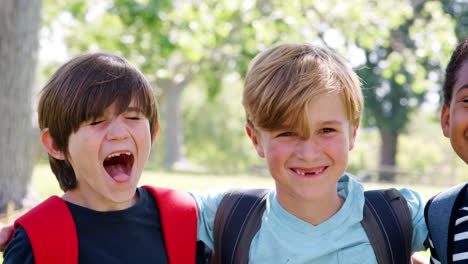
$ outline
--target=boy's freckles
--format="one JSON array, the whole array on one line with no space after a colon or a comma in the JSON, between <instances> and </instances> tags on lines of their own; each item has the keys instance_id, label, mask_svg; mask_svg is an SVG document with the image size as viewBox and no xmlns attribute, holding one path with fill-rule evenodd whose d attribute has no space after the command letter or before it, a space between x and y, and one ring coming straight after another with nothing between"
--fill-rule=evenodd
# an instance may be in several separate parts
<instances>
[{"instance_id":1,"label":"boy's freckles","mask_svg":"<svg viewBox=\"0 0 468 264\"><path fill-rule=\"evenodd\" d=\"M445 105L442 107L441 119L444 135L450 138L451 145L457 154L468 164L468 62L465 62L458 72L457 75L457 80L454 85L452 99L449 107Z\"/></svg>"}]
</instances>

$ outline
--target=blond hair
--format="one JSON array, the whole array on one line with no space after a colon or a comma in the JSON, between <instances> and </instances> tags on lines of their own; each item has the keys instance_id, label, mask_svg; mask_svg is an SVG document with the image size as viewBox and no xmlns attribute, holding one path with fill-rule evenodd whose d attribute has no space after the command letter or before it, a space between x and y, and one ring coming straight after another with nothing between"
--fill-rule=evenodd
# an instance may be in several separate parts
<instances>
[{"instance_id":1,"label":"blond hair","mask_svg":"<svg viewBox=\"0 0 468 264\"><path fill-rule=\"evenodd\" d=\"M253 60L246 75L242 102L245 109L248 124L254 127L269 130L294 129L302 131L305 136L309 136L309 127L306 106L316 96L324 94L336 94L343 97L349 120L353 125L360 121L361 114L363 110L363 99L358 76L343 59L326 49L307 44L279 44L258 54Z\"/></svg>"}]
</instances>

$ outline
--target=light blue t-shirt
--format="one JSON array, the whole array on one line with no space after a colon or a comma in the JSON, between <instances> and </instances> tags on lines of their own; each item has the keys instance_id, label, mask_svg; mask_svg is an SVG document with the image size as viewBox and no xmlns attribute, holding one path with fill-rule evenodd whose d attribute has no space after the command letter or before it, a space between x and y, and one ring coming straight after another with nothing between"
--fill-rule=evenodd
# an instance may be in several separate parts
<instances>
[{"instance_id":1,"label":"light blue t-shirt","mask_svg":"<svg viewBox=\"0 0 468 264\"><path fill-rule=\"evenodd\" d=\"M339 263L354 264L373 264L377 263L372 247L360 222L363 218L364 192L363 186L349 174L345 174L338 182L338 192L345 200L340 210L325 222L315 226L304 221L287 212L277 201L275 190L271 191L267 200L266 209L263 215L261 227L253 239L250 249L249 258L249 263L267 263L292 264L296 263L319 264L335 264ZM213 224L217 208L225 192L219 192L192 193L196 200L199 209L198 230L198 239L203 241L208 247L213 248ZM421 198L416 192L406 189L399 190L407 200L411 213L414 230L413 234L412 247L413 252L425 250L423 243L427 236L427 230L424 218L424 204Z\"/></svg>"}]
</instances>

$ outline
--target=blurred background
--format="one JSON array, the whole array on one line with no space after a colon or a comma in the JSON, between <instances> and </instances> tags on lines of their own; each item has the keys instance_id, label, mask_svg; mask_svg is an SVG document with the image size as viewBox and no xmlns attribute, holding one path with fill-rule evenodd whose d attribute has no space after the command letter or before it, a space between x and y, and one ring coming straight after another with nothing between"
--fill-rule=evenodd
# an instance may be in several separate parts
<instances>
[{"instance_id":1,"label":"blurred background","mask_svg":"<svg viewBox=\"0 0 468 264\"><path fill-rule=\"evenodd\" d=\"M349 171L369 184L390 184L445 187L468 180L467 167L455 154L441 131L439 121L440 93L445 67L454 48L461 39L468 37L468 0L351 0L341 1L305 0L85 0L0 0L0 111L2 118L0 125L0 213L11 207L17 208L31 200L39 200L60 191L53 175L48 168L47 158L39 143L36 113L37 94L50 76L63 62L83 52L100 50L122 55L136 65L150 80L158 97L162 121L161 130L145 172L142 182L184 189L204 189L214 182L221 186L228 184L271 185L263 159L258 158L244 131L245 115L241 102L243 80L250 60L261 51L278 42L307 42L326 47L345 57L362 79L365 102L364 120L355 147L350 156ZM431 188L427 195L435 194L436 190Z\"/></svg>"}]
</instances>

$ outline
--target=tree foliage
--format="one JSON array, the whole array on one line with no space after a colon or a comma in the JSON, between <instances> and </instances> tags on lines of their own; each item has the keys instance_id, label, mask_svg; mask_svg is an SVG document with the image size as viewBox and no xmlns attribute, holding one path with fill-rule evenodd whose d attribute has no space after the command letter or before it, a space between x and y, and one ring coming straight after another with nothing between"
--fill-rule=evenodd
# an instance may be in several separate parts
<instances>
[{"instance_id":1,"label":"tree foliage","mask_svg":"<svg viewBox=\"0 0 468 264\"><path fill-rule=\"evenodd\" d=\"M207 104L216 103L216 96L222 93L222 89L241 89L240 85L227 84L223 81L228 73L238 73L241 79L245 75L250 61L257 53L278 42L305 41L329 47L345 57L355 66L363 81L363 89L366 101L364 125L378 127L383 141L381 165L395 166L399 134L404 133L410 116L426 99L428 91L439 85L441 73L449 54L456 43L456 34L466 34L466 19L457 24L453 18L467 13L463 1L455 0L430 1L422 0L361 0L343 1L338 5L332 1L281 0L205 0L201 1L189 0L109 0L97 7L94 2L83 0L72 0L66 8L63 0L46 0L55 3L52 13L68 12L74 19L69 28L68 44L73 54L80 51L98 48L122 54L135 63L161 91L163 104L167 106L163 112L168 130L164 136L168 143L164 149L179 149L173 153L165 152L170 157L168 164L183 158L183 145L199 148L200 137L183 130L181 107L185 109L185 125L193 126L194 115L187 113L187 109L194 110L196 106L180 102L184 91L189 85L194 84L206 95L203 99ZM234 148L223 148L223 137L214 137L219 153L214 157L237 155ZM207 113L202 118L208 119L212 116L230 114L226 109L215 110L209 106L201 106ZM186 152L193 158L196 152L191 149ZM185 143L183 137L188 138L192 143ZM224 118L213 117L211 121L220 120ZM197 120L201 125L207 120ZM392 175L388 175L387 180L392 180Z\"/></svg>"}]
</instances>

